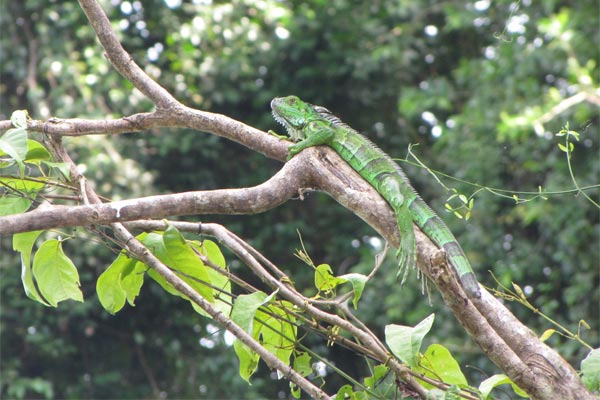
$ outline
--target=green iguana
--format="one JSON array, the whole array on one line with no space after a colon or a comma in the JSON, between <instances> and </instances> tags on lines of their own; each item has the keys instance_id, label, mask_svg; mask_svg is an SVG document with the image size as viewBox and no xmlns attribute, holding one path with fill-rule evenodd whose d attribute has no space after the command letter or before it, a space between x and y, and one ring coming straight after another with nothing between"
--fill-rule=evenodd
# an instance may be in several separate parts
<instances>
[{"instance_id":1,"label":"green iguana","mask_svg":"<svg viewBox=\"0 0 600 400\"><path fill-rule=\"evenodd\" d=\"M377 190L380 195L387 201L395 213L398 227L401 237L401 245L398 250L400 273L403 269L406 276L407 266L416 266L416 246L413 228L413 222L438 246L445 250L448 259L460 278L463 288L470 297L480 298L480 289L474 273L462 249L449 229L443 222L419 196L413 188L401 168L385 153L365 137L344 123L325 108L306 103L294 95L282 98L274 98L271 103L274 119L285 127L290 138L296 143L289 148L289 159L307 147L319 145L329 145L356 171Z\"/></svg>"}]
</instances>

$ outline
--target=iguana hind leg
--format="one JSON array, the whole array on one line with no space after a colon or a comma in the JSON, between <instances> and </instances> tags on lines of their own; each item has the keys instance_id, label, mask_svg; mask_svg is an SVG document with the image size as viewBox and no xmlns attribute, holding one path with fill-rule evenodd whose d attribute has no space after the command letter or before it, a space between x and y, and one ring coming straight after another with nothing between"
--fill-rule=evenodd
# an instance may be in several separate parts
<instances>
[{"instance_id":1,"label":"iguana hind leg","mask_svg":"<svg viewBox=\"0 0 600 400\"><path fill-rule=\"evenodd\" d=\"M391 206L395 213L398 227L401 239L400 245L396 254L399 260L399 269L396 277L402 276L401 285L406 279L409 267L416 267L416 243L413 228L413 219L404 196L401 191L401 183L397 182L397 176L389 175L382 179L379 189L383 196Z\"/></svg>"},{"instance_id":2,"label":"iguana hind leg","mask_svg":"<svg viewBox=\"0 0 600 400\"><path fill-rule=\"evenodd\" d=\"M416 243L413 228L413 222L407 206L403 205L400 209L396 211L396 218L401 238L401 242L396 254L399 259L399 268L397 274L397 278L402 274L401 285L405 282L410 267L415 268L416 266Z\"/></svg>"}]
</instances>

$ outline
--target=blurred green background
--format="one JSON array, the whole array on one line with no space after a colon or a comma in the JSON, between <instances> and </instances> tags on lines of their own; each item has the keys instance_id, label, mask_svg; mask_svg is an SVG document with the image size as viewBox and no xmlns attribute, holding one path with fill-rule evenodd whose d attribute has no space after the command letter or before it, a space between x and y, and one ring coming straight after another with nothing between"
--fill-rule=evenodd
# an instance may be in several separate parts
<instances>
[{"instance_id":1,"label":"blurred green background","mask_svg":"<svg viewBox=\"0 0 600 400\"><path fill-rule=\"evenodd\" d=\"M270 115L269 100L276 96L295 94L312 103L325 106L381 146L392 157L404 158L411 142L418 157L431 168L486 187L518 191L566 191L574 188L557 133L567 124L582 135L573 152L572 168L580 187L599 183L599 1L567 1L353 1L349 0L271 1L150 0L136 1L101 1L125 47L143 69L188 106L225 114L264 130L280 130ZM0 237L0 397L14 398L289 398L288 382L279 380L262 364L250 387L238 377L237 362L227 336L218 327L194 313L187 303L167 295L154 283L146 283L136 304L110 317L95 299L95 280L115 255L83 231L64 230L77 237L65 243L65 250L79 268L86 303L62 302L57 309L48 309L26 298L20 282L20 260L11 250L11 237ZM424 169L402 163L416 188L453 230L483 283L496 288L490 269L502 284L519 283L540 310L575 332L582 318L592 326L581 334L592 346L598 346L600 240L598 208L574 192L550 194L520 205L487 191L478 192L470 221L465 222L443 211L448 194ZM73 1L27 0L0 3L0 120L8 119L14 109L27 109L36 120L53 117L111 118L152 109L152 104L112 69L77 3ZM162 129L110 137L66 138L66 145L100 194L116 199L163 193L256 185L274 174L282 165L217 136L181 129ZM375 231L323 193L310 193L304 201L291 201L273 211L254 216L202 216L199 220L222 223L254 245L293 277L297 287L311 287L312 272L291 254L299 246L298 229L314 262L329 262L337 274L369 271L378 248ZM395 280L396 263L392 256L365 292L356 315L381 335L387 323L414 325L433 311L437 319L428 340L449 346L474 385L498 371L480 352L443 307L436 293L430 306L413 273L403 288ZM308 336L303 342L358 380L367 373L365 364L347 351ZM587 351L579 344L554 335L548 342L576 367ZM538 334L552 327L546 320L515 304L507 306ZM345 381L328 370L324 389L333 394ZM469 196L479 187L447 179L444 183ZM228 261L234 273L249 275L230 255ZM598 188L586 192L598 202Z\"/></svg>"}]
</instances>

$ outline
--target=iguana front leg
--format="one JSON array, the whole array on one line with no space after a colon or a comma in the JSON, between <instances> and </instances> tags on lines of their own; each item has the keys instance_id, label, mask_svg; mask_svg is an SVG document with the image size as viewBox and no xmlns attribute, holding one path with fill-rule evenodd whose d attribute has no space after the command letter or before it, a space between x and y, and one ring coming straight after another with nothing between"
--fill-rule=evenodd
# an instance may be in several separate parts
<instances>
[{"instance_id":1,"label":"iguana front leg","mask_svg":"<svg viewBox=\"0 0 600 400\"><path fill-rule=\"evenodd\" d=\"M268 134L273 136L279 139L288 141L292 141L292 140L289 136L285 135L281 135L276 133L276 132L272 130L268 130Z\"/></svg>"},{"instance_id":2,"label":"iguana front leg","mask_svg":"<svg viewBox=\"0 0 600 400\"><path fill-rule=\"evenodd\" d=\"M297 143L289 148L288 160L298 153L306 148L319 145L329 144L335 135L335 131L326 126L322 126L317 122L311 122L303 129L307 130L306 138Z\"/></svg>"}]
</instances>

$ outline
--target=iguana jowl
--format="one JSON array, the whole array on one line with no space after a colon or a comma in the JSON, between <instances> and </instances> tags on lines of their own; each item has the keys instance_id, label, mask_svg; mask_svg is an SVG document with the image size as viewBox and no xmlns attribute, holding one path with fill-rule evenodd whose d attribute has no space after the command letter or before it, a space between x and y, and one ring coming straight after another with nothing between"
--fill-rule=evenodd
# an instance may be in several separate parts
<instances>
[{"instance_id":1,"label":"iguana jowl","mask_svg":"<svg viewBox=\"0 0 600 400\"><path fill-rule=\"evenodd\" d=\"M398 252L400 271L407 271L408 266L416 266L416 251L413 222L438 246L445 250L450 263L456 271L466 292L471 297L480 298L480 289L474 273L462 249L449 229L443 222L419 196L413 188L401 168L386 154L365 137L344 123L325 108L306 103L294 95L281 98L274 98L271 103L274 119L283 125L291 139L297 143L289 148L289 159L307 147L319 145L329 145L356 171L377 190L380 195L387 201L394 211L401 236L401 245Z\"/></svg>"}]
</instances>

